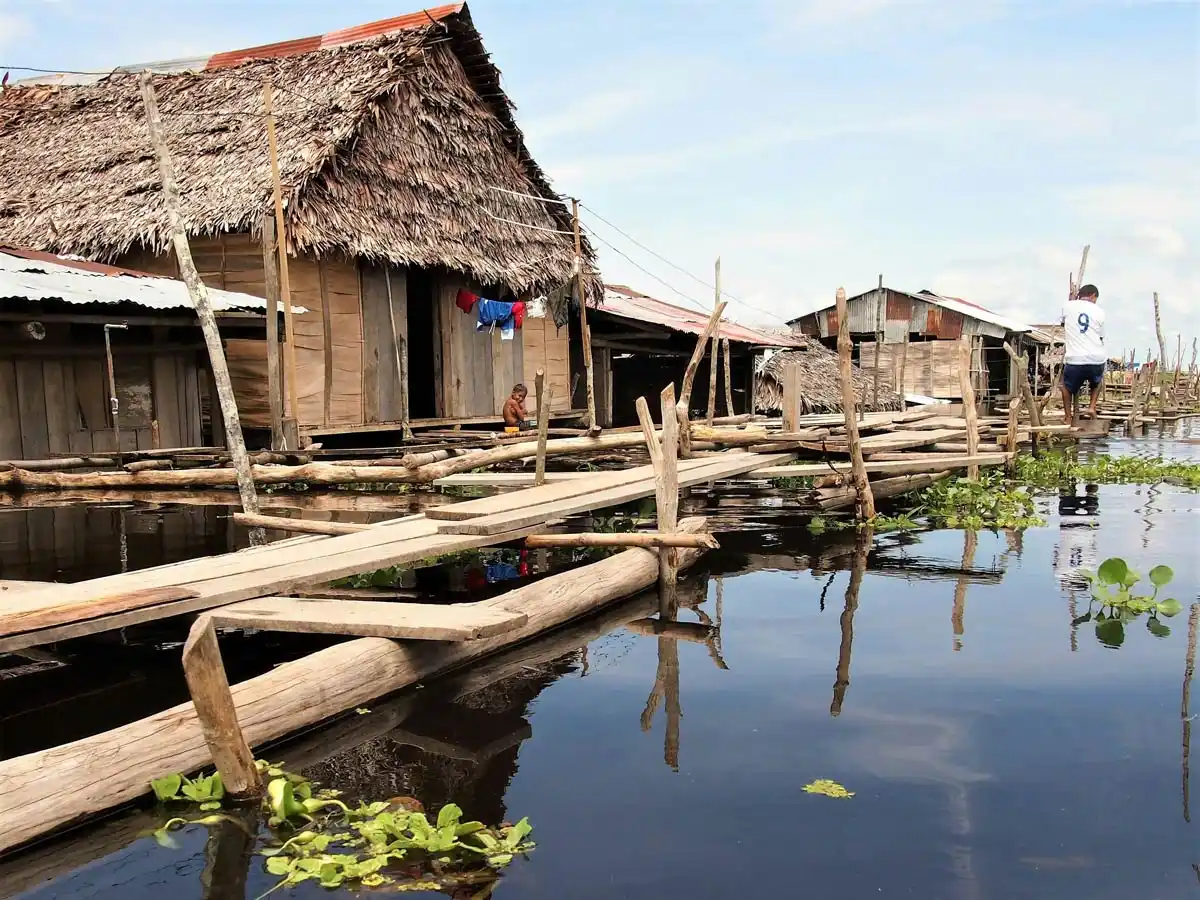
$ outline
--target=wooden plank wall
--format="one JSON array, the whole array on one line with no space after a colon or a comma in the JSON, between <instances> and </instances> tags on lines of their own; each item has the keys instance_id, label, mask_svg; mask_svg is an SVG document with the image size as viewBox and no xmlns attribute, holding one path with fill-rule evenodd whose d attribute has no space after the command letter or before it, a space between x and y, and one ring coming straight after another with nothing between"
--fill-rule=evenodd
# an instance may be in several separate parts
<instances>
[{"instance_id":1,"label":"wooden plank wall","mask_svg":"<svg viewBox=\"0 0 1200 900\"><path fill-rule=\"evenodd\" d=\"M96 357L31 356L5 357L0 350L0 459L40 459L57 454L102 452L115 450L104 363ZM118 389L123 450L152 450L152 421L158 418L161 447L197 446L200 442L200 405L197 364L193 354L117 355L114 360Z\"/></svg>"},{"instance_id":2,"label":"wooden plank wall","mask_svg":"<svg viewBox=\"0 0 1200 900\"><path fill-rule=\"evenodd\" d=\"M289 257L289 268L293 305L306 307L307 313L295 316L297 377L300 409L298 419L302 427L363 424L364 420L364 347L363 314L358 269L354 261L332 257L319 262L309 257ZM210 287L247 293L257 297L266 296L261 243L250 234L227 234L191 240L191 250L202 279ZM238 348L243 363L242 378L234 380L234 389L240 411L245 403L249 409L257 412L265 392L265 365L262 385L258 385L249 362L251 351L245 346ZM121 259L118 264L145 271L177 276L173 256L134 252ZM333 368L332 389L329 422L325 423L325 311L328 306ZM269 427L269 417L258 427ZM261 350L265 361L265 341Z\"/></svg>"},{"instance_id":3,"label":"wooden plank wall","mask_svg":"<svg viewBox=\"0 0 1200 900\"><path fill-rule=\"evenodd\" d=\"M522 331L522 339L524 363L523 380L532 393L536 372L540 368L544 370L547 384L552 388L551 411L562 412L571 409L569 358L569 328L557 329L551 316L526 318Z\"/></svg>"},{"instance_id":4,"label":"wooden plank wall","mask_svg":"<svg viewBox=\"0 0 1200 900\"><path fill-rule=\"evenodd\" d=\"M360 267L362 288L363 344L363 414L366 423L399 422L406 417L396 364L395 342L393 338L392 319L394 315L396 336L403 342L408 341L407 274L406 269L362 263ZM392 309L389 316L389 281Z\"/></svg>"},{"instance_id":5,"label":"wooden plank wall","mask_svg":"<svg viewBox=\"0 0 1200 900\"><path fill-rule=\"evenodd\" d=\"M914 341L908 345L904 382L906 391L940 399L961 399L962 395L957 368L957 340ZM881 388L886 385L890 390L896 381L901 353L901 345L885 343L879 355L881 371ZM874 372L875 341L858 343L860 368L868 372Z\"/></svg>"},{"instance_id":6,"label":"wooden plank wall","mask_svg":"<svg viewBox=\"0 0 1200 900\"><path fill-rule=\"evenodd\" d=\"M478 292L477 288L451 273L440 278L437 291L438 315L437 321L440 341L442 415L448 417L499 415L513 385L525 377L522 328L511 341L502 340L499 330L476 332L476 314L465 313L454 304L460 286Z\"/></svg>"}]
</instances>

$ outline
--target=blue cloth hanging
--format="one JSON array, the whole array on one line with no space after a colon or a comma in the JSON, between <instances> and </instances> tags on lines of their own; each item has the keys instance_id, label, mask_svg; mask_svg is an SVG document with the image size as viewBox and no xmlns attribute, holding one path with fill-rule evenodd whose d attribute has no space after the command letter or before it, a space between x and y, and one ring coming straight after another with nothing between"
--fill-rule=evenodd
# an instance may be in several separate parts
<instances>
[{"instance_id":1,"label":"blue cloth hanging","mask_svg":"<svg viewBox=\"0 0 1200 900\"><path fill-rule=\"evenodd\" d=\"M476 305L478 318L476 329L480 331L497 326L504 330L512 330L515 326L513 308L514 304L506 302L481 298Z\"/></svg>"}]
</instances>

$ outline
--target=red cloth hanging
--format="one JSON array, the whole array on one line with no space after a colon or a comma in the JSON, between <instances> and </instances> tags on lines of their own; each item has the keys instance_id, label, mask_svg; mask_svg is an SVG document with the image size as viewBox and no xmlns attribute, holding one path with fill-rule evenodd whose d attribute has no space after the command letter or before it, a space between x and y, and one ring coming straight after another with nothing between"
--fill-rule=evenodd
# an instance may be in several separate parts
<instances>
[{"instance_id":1,"label":"red cloth hanging","mask_svg":"<svg viewBox=\"0 0 1200 900\"><path fill-rule=\"evenodd\" d=\"M523 301L518 301L514 303L512 308L515 328L521 328L524 319L526 315L526 303Z\"/></svg>"},{"instance_id":2,"label":"red cloth hanging","mask_svg":"<svg viewBox=\"0 0 1200 900\"><path fill-rule=\"evenodd\" d=\"M479 299L479 296L465 289L458 289L456 300L456 306L465 313L471 313L474 306Z\"/></svg>"}]
</instances>

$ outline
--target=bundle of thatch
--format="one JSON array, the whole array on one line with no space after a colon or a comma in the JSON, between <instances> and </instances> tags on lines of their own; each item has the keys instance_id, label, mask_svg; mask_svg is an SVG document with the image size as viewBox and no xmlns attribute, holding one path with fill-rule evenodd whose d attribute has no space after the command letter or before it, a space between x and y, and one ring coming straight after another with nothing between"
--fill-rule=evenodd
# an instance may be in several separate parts
<instances>
[{"instance_id":1,"label":"bundle of thatch","mask_svg":"<svg viewBox=\"0 0 1200 900\"><path fill-rule=\"evenodd\" d=\"M175 162L187 231L195 236L258 231L264 213L272 208L272 186L263 109L263 84L274 84L281 179L287 192L288 241L295 251L320 256L331 254L464 272L480 283L536 292L552 289L571 279L575 257L570 214L529 154L498 75L464 7L381 36L321 49L312 41L215 57L200 71L165 71L153 76L167 142ZM134 250L162 253L169 247L169 229L135 72L118 71L99 79L45 79L45 83L9 85L0 97L0 238L17 245L113 261ZM593 269L591 247L584 243L585 269Z\"/></svg>"},{"instance_id":2,"label":"bundle of thatch","mask_svg":"<svg viewBox=\"0 0 1200 900\"><path fill-rule=\"evenodd\" d=\"M759 371L755 396L755 410L762 413L777 413L782 411L784 367L798 366L802 368L802 414L831 413L842 411L842 407L837 354L815 341L809 340L800 348L775 354L768 359ZM856 394L859 402L867 411L889 411L903 409L902 400L885 381L880 384L878 402L872 402L875 380L873 375L855 367L853 373Z\"/></svg>"}]
</instances>

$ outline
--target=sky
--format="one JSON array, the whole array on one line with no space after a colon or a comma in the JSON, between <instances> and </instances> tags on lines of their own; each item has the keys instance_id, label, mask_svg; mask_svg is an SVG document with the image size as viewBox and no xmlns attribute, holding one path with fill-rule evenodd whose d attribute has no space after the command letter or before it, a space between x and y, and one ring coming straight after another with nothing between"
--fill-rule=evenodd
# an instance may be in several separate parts
<instances>
[{"instance_id":1,"label":"sky","mask_svg":"<svg viewBox=\"0 0 1200 900\"><path fill-rule=\"evenodd\" d=\"M745 323L774 325L832 302L839 285L852 295L874 288L880 274L891 288L956 295L1032 324L1056 320L1085 243L1091 245L1085 280L1099 286L1113 352L1155 345L1152 294L1158 291L1169 350L1200 333L1200 3L1171 0L626 0L476 0L470 11L503 76L531 151L559 191L582 199L584 227L595 237L603 276L670 302L711 309L714 260L719 256L731 316ZM233 49L329 31L414 10L406 0L330 4L313 0L156 0L0 0L0 66L90 70Z\"/></svg>"}]
</instances>

